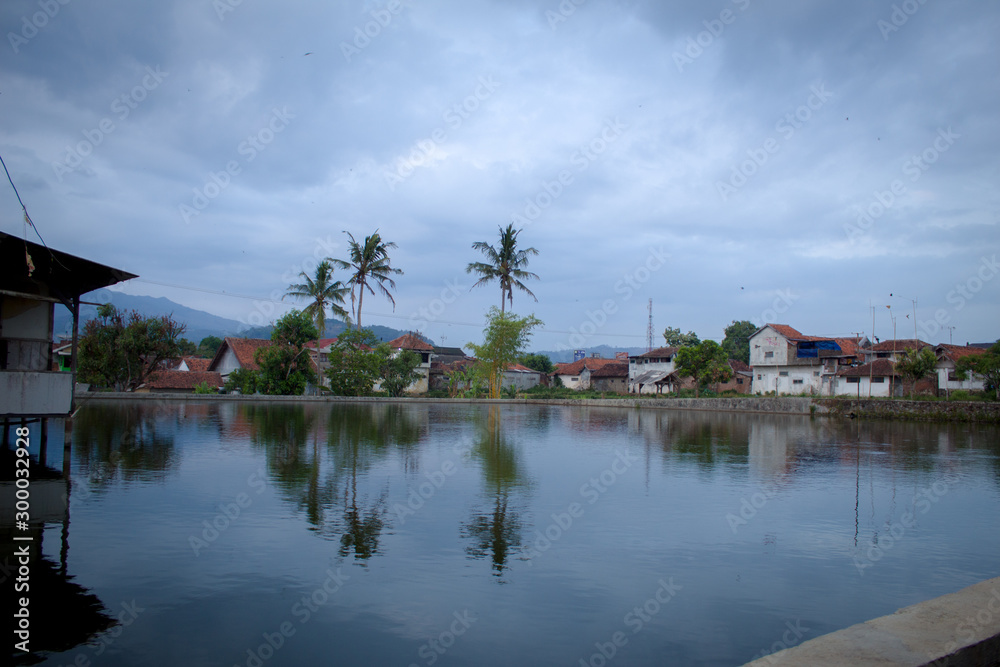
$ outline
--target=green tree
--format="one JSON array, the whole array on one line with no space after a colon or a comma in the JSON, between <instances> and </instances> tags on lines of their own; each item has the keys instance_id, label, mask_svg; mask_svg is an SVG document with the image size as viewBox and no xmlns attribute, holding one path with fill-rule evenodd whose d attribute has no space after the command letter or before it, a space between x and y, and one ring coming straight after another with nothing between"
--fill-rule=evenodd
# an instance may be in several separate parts
<instances>
[{"instance_id":1,"label":"green tree","mask_svg":"<svg viewBox=\"0 0 1000 667\"><path fill-rule=\"evenodd\" d=\"M422 377L421 373L416 369L420 366L421 358L411 350L402 350L395 354L385 343L377 347L374 353L380 357L381 367L381 387L392 397L402 396L406 389L415 381Z\"/></svg>"},{"instance_id":2,"label":"green tree","mask_svg":"<svg viewBox=\"0 0 1000 667\"><path fill-rule=\"evenodd\" d=\"M721 345L729 359L739 360L745 364L749 364L750 354L749 340L757 328L752 322L744 320L742 321L733 321L730 325L725 328L725 336Z\"/></svg>"},{"instance_id":3,"label":"green tree","mask_svg":"<svg viewBox=\"0 0 1000 667\"><path fill-rule=\"evenodd\" d=\"M381 374L380 360L370 353L378 344L377 338L373 332L367 329L355 329L342 332L332 346L329 356L329 368L325 371L330 382L330 389L335 395L348 396L359 396L370 395Z\"/></svg>"},{"instance_id":4,"label":"green tree","mask_svg":"<svg viewBox=\"0 0 1000 667\"><path fill-rule=\"evenodd\" d=\"M223 341L221 338L214 336L207 336L200 341L196 353L199 356L205 358L214 358Z\"/></svg>"},{"instance_id":5,"label":"green tree","mask_svg":"<svg viewBox=\"0 0 1000 667\"><path fill-rule=\"evenodd\" d=\"M303 311L293 310L276 322L272 335L272 345L258 349L255 354L255 359L260 367L257 383L257 390L266 395L300 395L305 391L307 384L316 380L306 343L317 338L317 330L312 318Z\"/></svg>"},{"instance_id":6,"label":"green tree","mask_svg":"<svg viewBox=\"0 0 1000 667\"><path fill-rule=\"evenodd\" d=\"M111 388L117 391L132 391L153 377L164 361L178 356L180 351L179 338L186 327L167 316L145 318L135 311L120 311L110 303L98 307L97 318L87 322L79 344L79 365L78 372L80 381Z\"/></svg>"},{"instance_id":7,"label":"green tree","mask_svg":"<svg viewBox=\"0 0 1000 667\"><path fill-rule=\"evenodd\" d=\"M178 356L193 356L197 350L195 343L185 338L178 338Z\"/></svg>"},{"instance_id":8,"label":"green tree","mask_svg":"<svg viewBox=\"0 0 1000 667\"><path fill-rule=\"evenodd\" d=\"M934 372L937 362L936 356L931 348L927 347L919 351L911 349L905 351L895 365L895 371L910 383L910 398L913 398L915 386L920 380Z\"/></svg>"},{"instance_id":9,"label":"green tree","mask_svg":"<svg viewBox=\"0 0 1000 667\"><path fill-rule=\"evenodd\" d=\"M984 379L986 391L992 391L996 398L1000 398L1000 340L997 340L986 353L966 356L960 358L956 365L956 376L961 380L967 379L970 372L980 376Z\"/></svg>"},{"instance_id":10,"label":"green tree","mask_svg":"<svg viewBox=\"0 0 1000 667\"><path fill-rule=\"evenodd\" d=\"M244 395L252 395L257 393L259 372L245 368L237 368L228 375L224 387L224 391L228 393L238 392Z\"/></svg>"},{"instance_id":11,"label":"green tree","mask_svg":"<svg viewBox=\"0 0 1000 667\"><path fill-rule=\"evenodd\" d=\"M537 255L538 251L532 247L522 250L517 250L517 238L522 230L514 230L512 222L506 229L500 227L500 241L497 248L483 241L478 241L472 244L472 248L483 253L487 262L470 262L465 272L478 274L480 278L472 287L488 284L494 280L499 282L501 290L501 313L505 312L505 306L508 301L512 307L513 288L515 287L531 296L537 303L537 297L523 284L523 280L538 279L537 275L525 270L531 255Z\"/></svg>"},{"instance_id":12,"label":"green tree","mask_svg":"<svg viewBox=\"0 0 1000 667\"><path fill-rule=\"evenodd\" d=\"M358 243L350 232L346 232L350 238L349 247L350 262L336 261L354 272L347 284L351 287L351 302L357 330L361 328L361 314L365 290L374 295L373 283L395 308L395 302L388 288L395 289L396 285L391 276L404 273L401 269L391 267L391 262L388 251L397 247L394 242L384 243L377 229L374 233L364 239L363 243Z\"/></svg>"},{"instance_id":13,"label":"green tree","mask_svg":"<svg viewBox=\"0 0 1000 667\"><path fill-rule=\"evenodd\" d=\"M317 343L318 350L318 338L325 336L326 326L326 313L328 306L333 315L349 322L349 315L343 306L350 288L338 280L333 280L334 268L347 268L347 264L341 260L328 259L323 260L316 268L315 276L311 277L304 271L299 274L304 282L290 285L284 296L310 300L312 302L302 311L312 319L318 332Z\"/></svg>"},{"instance_id":14,"label":"green tree","mask_svg":"<svg viewBox=\"0 0 1000 667\"><path fill-rule=\"evenodd\" d=\"M531 369L548 374L554 370L554 365L549 357L546 355L535 353L522 354L517 362Z\"/></svg>"},{"instance_id":15,"label":"green tree","mask_svg":"<svg viewBox=\"0 0 1000 667\"><path fill-rule=\"evenodd\" d=\"M510 364L515 363L524 352L524 348L530 340L533 329L543 324L533 314L521 319L513 313L507 313L492 306L487 317L487 325L484 331L484 340L482 344L468 343L465 347L471 351L485 367L483 369L487 376L490 398L499 398L502 376Z\"/></svg>"},{"instance_id":16,"label":"green tree","mask_svg":"<svg viewBox=\"0 0 1000 667\"><path fill-rule=\"evenodd\" d=\"M194 389L194 393L199 395L210 394L217 394L217 388L210 386L207 381L204 381L198 385Z\"/></svg>"},{"instance_id":17,"label":"green tree","mask_svg":"<svg viewBox=\"0 0 1000 667\"><path fill-rule=\"evenodd\" d=\"M683 377L692 377L696 380L695 391L695 397L699 396L699 387L704 387L711 384L728 381L732 376L732 371L726 353L719 344L711 340L706 340L694 346L682 347L675 356L675 367L679 375Z\"/></svg>"},{"instance_id":18,"label":"green tree","mask_svg":"<svg viewBox=\"0 0 1000 667\"><path fill-rule=\"evenodd\" d=\"M682 334L679 328L674 328L668 327L663 333L667 346L680 348L696 346L701 342L696 333L690 330L687 334Z\"/></svg>"}]
</instances>

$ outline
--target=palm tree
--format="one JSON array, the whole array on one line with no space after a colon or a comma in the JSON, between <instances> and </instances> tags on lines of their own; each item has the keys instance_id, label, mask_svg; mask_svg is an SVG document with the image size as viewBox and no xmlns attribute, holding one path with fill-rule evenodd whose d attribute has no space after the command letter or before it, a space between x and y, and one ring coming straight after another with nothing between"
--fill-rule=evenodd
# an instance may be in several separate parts
<instances>
[{"instance_id":1,"label":"palm tree","mask_svg":"<svg viewBox=\"0 0 1000 667\"><path fill-rule=\"evenodd\" d=\"M361 329L361 314L365 290L374 295L373 282L395 308L395 302L387 287L395 289L396 285L390 276L403 274L401 269L391 267L388 250L397 247L394 242L384 243L377 230L372 235L365 238L363 243L358 243L350 232L346 232L350 238L349 247L350 263L344 262L345 268L353 269L354 273L347 284L351 286L351 294L352 310L355 314L356 328Z\"/></svg>"},{"instance_id":2,"label":"palm tree","mask_svg":"<svg viewBox=\"0 0 1000 667\"><path fill-rule=\"evenodd\" d=\"M480 251L486 256L487 262L471 262L466 269L466 273L475 273L482 277L472 287L486 284L495 279L499 281L501 289L501 313L505 312L505 302L509 301L512 307L513 288L516 287L531 296L537 301L537 297L520 281L530 279L539 279L536 274L524 270L528 263L529 256L539 254L533 247L517 251L517 237L522 230L514 230L512 222L504 229L500 227L500 241L498 249L483 241L473 243L472 248Z\"/></svg>"},{"instance_id":3,"label":"palm tree","mask_svg":"<svg viewBox=\"0 0 1000 667\"><path fill-rule=\"evenodd\" d=\"M315 322L320 339L325 335L326 317L326 310L328 306L334 314L349 322L349 315L343 306L349 288L339 280L333 281L334 267L347 268L347 264L340 260L327 258L318 265L315 273L315 277L311 277L304 271L299 274L305 282L291 285L284 296L306 299L313 301L302 311Z\"/></svg>"}]
</instances>

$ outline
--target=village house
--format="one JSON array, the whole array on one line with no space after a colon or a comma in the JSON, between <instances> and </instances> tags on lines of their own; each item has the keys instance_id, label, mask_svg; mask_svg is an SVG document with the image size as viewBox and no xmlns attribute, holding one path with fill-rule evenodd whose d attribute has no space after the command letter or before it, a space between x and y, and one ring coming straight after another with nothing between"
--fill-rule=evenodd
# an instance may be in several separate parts
<instances>
[{"instance_id":1,"label":"village house","mask_svg":"<svg viewBox=\"0 0 1000 667\"><path fill-rule=\"evenodd\" d=\"M916 339L896 339L892 340L880 341L864 350L866 363L878 359L887 359L893 362L898 362L907 351L919 351L926 348L932 348L933 346L923 341Z\"/></svg>"},{"instance_id":2,"label":"village house","mask_svg":"<svg viewBox=\"0 0 1000 667\"><path fill-rule=\"evenodd\" d=\"M713 385L713 390L719 393L730 391L742 394L749 394L751 391L753 372L750 366L738 360L729 359L728 362L732 372L732 376L729 381Z\"/></svg>"},{"instance_id":3,"label":"village house","mask_svg":"<svg viewBox=\"0 0 1000 667\"><path fill-rule=\"evenodd\" d=\"M554 382L557 377L564 387L575 390L585 390L591 387L591 372L610 364L619 363L615 360L592 357L582 359L566 364L559 364L550 375Z\"/></svg>"},{"instance_id":4,"label":"village house","mask_svg":"<svg viewBox=\"0 0 1000 667\"><path fill-rule=\"evenodd\" d=\"M808 336L787 325L781 324L765 324L750 337L750 365L753 370L753 381L752 390L754 394L806 394L832 396L837 392L837 372L853 365L860 365L864 360L864 349L870 345L867 337L836 337Z\"/></svg>"},{"instance_id":5,"label":"village house","mask_svg":"<svg viewBox=\"0 0 1000 667\"><path fill-rule=\"evenodd\" d=\"M208 367L209 371L218 372L221 376L224 383L235 369L244 368L250 370L261 370L255 358L257 350L271 346L271 340L265 339L255 339L226 337Z\"/></svg>"},{"instance_id":6,"label":"village house","mask_svg":"<svg viewBox=\"0 0 1000 667\"><path fill-rule=\"evenodd\" d=\"M624 394L628 392L629 370L629 363L617 360L616 363L611 363L590 372L590 385L593 390L604 393L611 393Z\"/></svg>"},{"instance_id":7,"label":"village house","mask_svg":"<svg viewBox=\"0 0 1000 667\"><path fill-rule=\"evenodd\" d=\"M157 372L141 386L137 389L135 393L182 393L193 394L197 388L204 383L215 393L224 385L221 374L217 372L178 370L163 370Z\"/></svg>"},{"instance_id":8,"label":"village house","mask_svg":"<svg viewBox=\"0 0 1000 667\"><path fill-rule=\"evenodd\" d=\"M936 369L938 392L947 394L952 391L960 390L982 392L985 388L984 378L968 372L966 380L959 380L956 375L956 366L959 360L967 356L983 354L987 352L986 348L978 346L959 346L947 344L940 344L934 348L938 361Z\"/></svg>"},{"instance_id":9,"label":"village house","mask_svg":"<svg viewBox=\"0 0 1000 667\"><path fill-rule=\"evenodd\" d=\"M876 358L867 364L855 366L847 366L838 371L835 379L834 390L835 395L862 398L881 398L903 395L903 384L902 380L895 371L895 363L887 358Z\"/></svg>"},{"instance_id":10,"label":"village house","mask_svg":"<svg viewBox=\"0 0 1000 667\"><path fill-rule=\"evenodd\" d=\"M407 393L426 393L429 389L429 381L432 358L434 354L434 347L413 333L407 333L388 342L388 346L398 353L404 350L409 350L415 353L420 359L420 364L417 368L420 377L405 389Z\"/></svg>"},{"instance_id":11,"label":"village house","mask_svg":"<svg viewBox=\"0 0 1000 667\"><path fill-rule=\"evenodd\" d=\"M675 373L675 357L679 347L661 347L643 354L629 357L628 393L649 393L654 394L667 393L675 391L683 386L683 380Z\"/></svg>"},{"instance_id":12,"label":"village house","mask_svg":"<svg viewBox=\"0 0 1000 667\"><path fill-rule=\"evenodd\" d=\"M52 369L66 367L65 361L60 364L53 352L54 309L57 303L66 306L73 315L73 329L69 352L69 368L75 372L81 295L138 276L30 242L0 231L0 416L61 417L72 412L75 374Z\"/></svg>"}]
</instances>

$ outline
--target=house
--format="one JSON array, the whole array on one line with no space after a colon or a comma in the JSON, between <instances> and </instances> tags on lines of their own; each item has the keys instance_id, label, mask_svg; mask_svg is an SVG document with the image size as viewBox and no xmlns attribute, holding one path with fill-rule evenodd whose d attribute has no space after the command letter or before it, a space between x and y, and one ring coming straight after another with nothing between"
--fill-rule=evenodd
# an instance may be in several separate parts
<instances>
[{"instance_id":1,"label":"house","mask_svg":"<svg viewBox=\"0 0 1000 667\"><path fill-rule=\"evenodd\" d=\"M527 390L540 385L544 385L547 381L547 377L545 373L527 367L521 364L509 364L501 379L501 389L507 389L514 386L517 390Z\"/></svg>"},{"instance_id":2,"label":"house","mask_svg":"<svg viewBox=\"0 0 1000 667\"><path fill-rule=\"evenodd\" d=\"M682 385L682 381L675 371L675 357L679 347L661 347L643 354L629 357L628 393L654 393L673 392Z\"/></svg>"},{"instance_id":3,"label":"house","mask_svg":"<svg viewBox=\"0 0 1000 667\"><path fill-rule=\"evenodd\" d=\"M176 370L194 372L207 372L212 360L206 358L188 357L184 357Z\"/></svg>"},{"instance_id":4,"label":"house","mask_svg":"<svg viewBox=\"0 0 1000 667\"><path fill-rule=\"evenodd\" d=\"M267 339L255 339L226 337L208 367L209 371L218 372L222 377L224 383L227 379L230 373L239 368L245 368L251 370L259 370L260 368L255 358L257 350L271 346L272 341Z\"/></svg>"},{"instance_id":5,"label":"house","mask_svg":"<svg viewBox=\"0 0 1000 667\"><path fill-rule=\"evenodd\" d=\"M0 232L0 416L62 417L72 412L81 295L137 277L133 274L30 242L19 237ZM70 373L54 371L53 336L54 307L57 303L66 306L73 315L73 329L70 347Z\"/></svg>"},{"instance_id":6,"label":"house","mask_svg":"<svg viewBox=\"0 0 1000 667\"><path fill-rule=\"evenodd\" d=\"M219 372L201 371L165 370L156 372L146 383L136 390L137 393L186 393L193 394L197 387L205 383L215 392L225 384Z\"/></svg>"},{"instance_id":7,"label":"house","mask_svg":"<svg viewBox=\"0 0 1000 667\"><path fill-rule=\"evenodd\" d=\"M888 359L893 362L898 362L905 352L910 351L919 351L926 348L932 348L933 346L925 342L918 339L897 339L893 340L882 341L868 347L865 351L865 359L866 363L877 359Z\"/></svg>"},{"instance_id":8,"label":"house","mask_svg":"<svg viewBox=\"0 0 1000 667\"><path fill-rule=\"evenodd\" d=\"M329 387L330 380L327 376L326 372L329 368L329 355L338 338L323 338L316 341L309 341L305 345L312 362L313 369L316 373L321 386Z\"/></svg>"},{"instance_id":9,"label":"house","mask_svg":"<svg viewBox=\"0 0 1000 667\"><path fill-rule=\"evenodd\" d=\"M903 395L903 380L895 371L895 362L887 358L877 358L872 361L863 365L844 367L837 372L834 387L834 394L840 396L850 396L858 398L882 398Z\"/></svg>"},{"instance_id":10,"label":"house","mask_svg":"<svg viewBox=\"0 0 1000 667\"><path fill-rule=\"evenodd\" d=\"M434 347L413 333L407 333L387 343L389 347L399 352L405 350L413 351L421 359L417 371L421 377L406 388L406 393L426 393L429 389L429 381L431 366L431 361L434 351Z\"/></svg>"},{"instance_id":11,"label":"house","mask_svg":"<svg viewBox=\"0 0 1000 667\"><path fill-rule=\"evenodd\" d=\"M937 383L938 391L944 390L946 393L957 390L974 391L985 391L985 379L969 372L966 380L959 380L956 376L956 365L961 358L973 355L985 354L987 350L980 346L959 346L947 344L942 344L933 348L938 360L936 367Z\"/></svg>"},{"instance_id":12,"label":"house","mask_svg":"<svg viewBox=\"0 0 1000 667\"><path fill-rule=\"evenodd\" d=\"M777 395L784 394L801 394L834 395L836 391L837 373L847 367L864 363L864 351L869 345L868 337L840 337L808 336L787 325L781 324L765 324L750 337L750 365L753 371L752 392L757 395L773 392Z\"/></svg>"},{"instance_id":13,"label":"house","mask_svg":"<svg viewBox=\"0 0 1000 667\"><path fill-rule=\"evenodd\" d=\"M732 376L729 381L722 383L718 383L712 387L718 393L730 391L742 394L749 394L751 390L753 374L751 367L741 361L737 360L729 359L728 363L732 371Z\"/></svg>"},{"instance_id":14,"label":"house","mask_svg":"<svg viewBox=\"0 0 1000 667\"><path fill-rule=\"evenodd\" d=\"M590 388L592 372L609 364L620 363L610 359L590 358L585 357L572 363L558 364L556 368L550 375L554 381L557 377L565 387L576 390L584 390Z\"/></svg>"},{"instance_id":15,"label":"house","mask_svg":"<svg viewBox=\"0 0 1000 667\"><path fill-rule=\"evenodd\" d=\"M450 364L456 361L464 360L469 358L465 352L461 348L453 347L440 347L436 346L432 348L434 361L444 364Z\"/></svg>"},{"instance_id":16,"label":"house","mask_svg":"<svg viewBox=\"0 0 1000 667\"><path fill-rule=\"evenodd\" d=\"M616 359L616 363L611 363L590 372L590 383L593 390L601 392L623 394L628 393L629 379L629 364Z\"/></svg>"}]
</instances>

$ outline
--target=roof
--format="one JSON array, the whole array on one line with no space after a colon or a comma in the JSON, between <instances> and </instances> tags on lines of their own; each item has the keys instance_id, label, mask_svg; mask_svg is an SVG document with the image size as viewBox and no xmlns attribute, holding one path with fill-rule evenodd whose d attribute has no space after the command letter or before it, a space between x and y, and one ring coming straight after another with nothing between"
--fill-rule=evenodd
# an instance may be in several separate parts
<instances>
[{"instance_id":1,"label":"roof","mask_svg":"<svg viewBox=\"0 0 1000 667\"><path fill-rule=\"evenodd\" d=\"M579 375L584 369L595 370L610 364L619 364L622 362L612 359L585 358L568 364L559 365L553 372L552 375Z\"/></svg>"},{"instance_id":2,"label":"roof","mask_svg":"<svg viewBox=\"0 0 1000 667\"><path fill-rule=\"evenodd\" d=\"M627 378L629 373L628 364L624 363L611 363L592 371L591 376L593 378Z\"/></svg>"},{"instance_id":3,"label":"roof","mask_svg":"<svg viewBox=\"0 0 1000 667\"><path fill-rule=\"evenodd\" d=\"M259 366L255 360L255 354L258 349L271 346L272 341L267 339L255 339L226 337L209 366L210 369L216 368L224 353L227 348L232 350L236 357L241 367L253 370L259 370Z\"/></svg>"},{"instance_id":4,"label":"roof","mask_svg":"<svg viewBox=\"0 0 1000 667\"><path fill-rule=\"evenodd\" d=\"M862 351L861 343L862 339L861 337L850 337L848 338L835 338L833 339L839 346L844 355L855 356L861 353Z\"/></svg>"},{"instance_id":5,"label":"roof","mask_svg":"<svg viewBox=\"0 0 1000 667\"><path fill-rule=\"evenodd\" d=\"M396 349L405 349L426 352L433 352L435 348L412 333L408 333L393 340L388 342L389 347Z\"/></svg>"},{"instance_id":6,"label":"roof","mask_svg":"<svg viewBox=\"0 0 1000 667\"><path fill-rule=\"evenodd\" d=\"M134 274L39 245L0 231L0 288L28 294L50 296L65 301L100 288L138 277ZM27 265L26 252L30 255L33 270Z\"/></svg>"},{"instance_id":7,"label":"roof","mask_svg":"<svg viewBox=\"0 0 1000 667\"><path fill-rule=\"evenodd\" d=\"M454 347L442 347L434 346L433 351L436 355L445 356L452 356L465 357L466 355L462 348Z\"/></svg>"},{"instance_id":8,"label":"roof","mask_svg":"<svg viewBox=\"0 0 1000 667\"><path fill-rule=\"evenodd\" d=\"M877 359L870 363L857 366L849 367L839 371L836 375L844 377L864 377L873 376L877 377L896 376L895 365L890 359Z\"/></svg>"},{"instance_id":9,"label":"roof","mask_svg":"<svg viewBox=\"0 0 1000 667\"><path fill-rule=\"evenodd\" d=\"M768 323L764 327L769 327L786 338L791 339L805 339L809 338L789 325Z\"/></svg>"},{"instance_id":10,"label":"roof","mask_svg":"<svg viewBox=\"0 0 1000 667\"><path fill-rule=\"evenodd\" d=\"M204 382L210 387L217 388L224 384L219 372L183 371L158 371L153 378L145 383L146 388L153 389L179 389L192 390Z\"/></svg>"},{"instance_id":11,"label":"roof","mask_svg":"<svg viewBox=\"0 0 1000 667\"><path fill-rule=\"evenodd\" d=\"M319 340L319 349L322 350L333 345L337 340L336 336L333 338L323 338ZM313 341L309 341L303 346L311 350L316 348L316 342L314 339Z\"/></svg>"},{"instance_id":12,"label":"roof","mask_svg":"<svg viewBox=\"0 0 1000 667\"><path fill-rule=\"evenodd\" d=\"M748 365L739 360L729 359L728 362L733 371L735 372L752 373L752 368Z\"/></svg>"},{"instance_id":13,"label":"roof","mask_svg":"<svg viewBox=\"0 0 1000 667\"><path fill-rule=\"evenodd\" d=\"M932 347L929 343L916 339L898 339L894 340L889 340L880 342L870 347L868 351L877 352L903 351L913 349L919 350L928 347Z\"/></svg>"},{"instance_id":14,"label":"roof","mask_svg":"<svg viewBox=\"0 0 1000 667\"><path fill-rule=\"evenodd\" d=\"M530 368L518 363L513 364L509 364L506 370L510 372L533 373L540 373L542 372Z\"/></svg>"},{"instance_id":15,"label":"roof","mask_svg":"<svg viewBox=\"0 0 1000 667\"><path fill-rule=\"evenodd\" d=\"M665 381L669 382L673 381L677 381L678 377L676 372L669 372L665 370L650 370L641 374L632 380L632 384L640 385L657 384Z\"/></svg>"},{"instance_id":16,"label":"roof","mask_svg":"<svg viewBox=\"0 0 1000 667\"><path fill-rule=\"evenodd\" d=\"M676 354L679 348L675 347L661 347L639 355L629 358L654 358L671 357Z\"/></svg>"},{"instance_id":17,"label":"roof","mask_svg":"<svg viewBox=\"0 0 1000 667\"><path fill-rule=\"evenodd\" d=\"M212 360L207 358L185 357L183 360L188 368L189 372L207 372Z\"/></svg>"},{"instance_id":18,"label":"roof","mask_svg":"<svg viewBox=\"0 0 1000 667\"><path fill-rule=\"evenodd\" d=\"M956 363L960 358L973 355L984 354L989 350L980 347L972 346L959 346L947 344L940 344L934 349L939 358L944 357Z\"/></svg>"}]
</instances>

